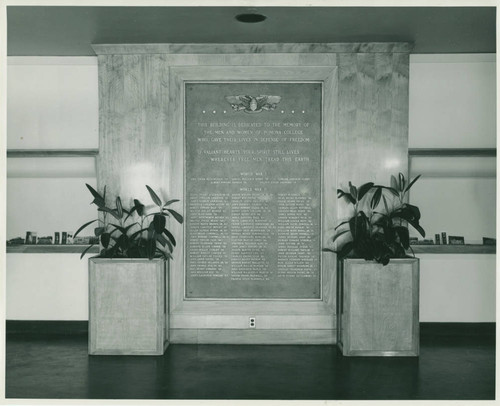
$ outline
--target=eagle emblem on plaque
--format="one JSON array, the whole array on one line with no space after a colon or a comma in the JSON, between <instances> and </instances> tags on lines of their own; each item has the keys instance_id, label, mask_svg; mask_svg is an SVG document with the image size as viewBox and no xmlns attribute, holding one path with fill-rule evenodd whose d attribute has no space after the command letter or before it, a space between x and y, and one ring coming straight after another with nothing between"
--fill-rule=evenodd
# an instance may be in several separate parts
<instances>
[{"instance_id":1,"label":"eagle emblem on plaque","mask_svg":"<svg viewBox=\"0 0 500 406\"><path fill-rule=\"evenodd\" d=\"M263 111L267 111L276 109L277 105L281 100L281 96L263 95L256 96L242 95L237 95L235 96L225 96L226 101L229 103L234 111L243 111L247 113L259 113Z\"/></svg>"}]
</instances>

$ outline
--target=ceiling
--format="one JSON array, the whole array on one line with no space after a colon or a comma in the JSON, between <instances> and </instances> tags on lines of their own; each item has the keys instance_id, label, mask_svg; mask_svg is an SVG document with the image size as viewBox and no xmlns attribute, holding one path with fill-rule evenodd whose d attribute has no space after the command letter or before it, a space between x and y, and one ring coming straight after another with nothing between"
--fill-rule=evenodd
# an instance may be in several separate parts
<instances>
[{"instance_id":1,"label":"ceiling","mask_svg":"<svg viewBox=\"0 0 500 406\"><path fill-rule=\"evenodd\" d=\"M249 10L243 7L88 7L8 6L7 11L8 37L8 56L84 56L95 55L90 45L100 43L279 43L350 42L414 42L414 53L496 53L496 7L261 7L257 10L268 17L264 22L249 24L238 23L233 16Z\"/></svg>"}]
</instances>

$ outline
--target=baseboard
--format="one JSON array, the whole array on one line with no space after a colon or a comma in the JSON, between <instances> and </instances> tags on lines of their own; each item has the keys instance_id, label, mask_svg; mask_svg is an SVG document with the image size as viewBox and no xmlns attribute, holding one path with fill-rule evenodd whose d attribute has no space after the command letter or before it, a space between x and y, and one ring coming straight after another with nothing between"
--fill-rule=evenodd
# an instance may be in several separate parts
<instances>
[{"instance_id":1,"label":"baseboard","mask_svg":"<svg viewBox=\"0 0 500 406\"><path fill-rule=\"evenodd\" d=\"M437 336L457 336L461 337L480 336L495 336L496 332L496 323L494 322L468 323L452 322L420 322L420 337Z\"/></svg>"},{"instance_id":2,"label":"baseboard","mask_svg":"<svg viewBox=\"0 0 500 406\"><path fill-rule=\"evenodd\" d=\"M336 330L326 329L322 330L300 329L296 329L292 330L288 329L170 329L170 339L172 344L221 344L244 345L333 345L336 343Z\"/></svg>"},{"instance_id":3,"label":"baseboard","mask_svg":"<svg viewBox=\"0 0 500 406\"><path fill-rule=\"evenodd\" d=\"M88 334L88 321L67 321L65 320L61 321L57 320L53 321L39 320L6 320L6 334L9 335L84 335Z\"/></svg>"},{"instance_id":4,"label":"baseboard","mask_svg":"<svg viewBox=\"0 0 500 406\"><path fill-rule=\"evenodd\" d=\"M88 334L88 321L60 321L30 320L6 320L6 335L19 334L44 335L83 335ZM420 337L433 336L495 336L496 332L496 322L470 323L464 323L420 322ZM179 342L183 340L185 331L179 330L174 333L176 340L173 342ZM333 336L327 339L330 343L334 340ZM256 333L251 331L248 339L252 339L251 335ZM195 342L199 340L192 339L187 341ZM204 330L198 329L198 338L199 332ZM286 341L294 342L291 339ZM248 344L249 340L244 340Z\"/></svg>"}]
</instances>

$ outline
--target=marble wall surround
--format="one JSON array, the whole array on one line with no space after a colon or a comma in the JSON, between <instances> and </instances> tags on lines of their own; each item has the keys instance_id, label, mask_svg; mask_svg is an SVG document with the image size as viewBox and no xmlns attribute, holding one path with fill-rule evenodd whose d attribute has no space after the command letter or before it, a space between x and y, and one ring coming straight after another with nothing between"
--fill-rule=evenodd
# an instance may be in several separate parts
<instances>
[{"instance_id":1,"label":"marble wall surround","mask_svg":"<svg viewBox=\"0 0 500 406\"><path fill-rule=\"evenodd\" d=\"M172 99L170 68L184 66L295 66L336 67L336 93L330 101L334 119L334 151L324 151L324 168L323 193L333 196L337 187L345 187L349 180L358 185L370 181L388 184L391 174L407 173L409 53L412 45L405 43L347 43L343 44L140 44L94 45L99 65L99 156L97 162L97 180L99 190L107 184L108 196L119 194L124 200L143 195L146 182L166 198L184 198L178 194L184 175L176 157L184 134L172 130L172 122L177 122L179 100ZM263 302L254 304L247 310L201 301L197 309L172 309L170 324L172 342L201 343L304 343L331 344L335 342L335 288L330 286L331 294L326 302L314 302L308 307L295 307L293 303ZM323 226L325 237L331 235L336 224L347 212L343 201L336 201L331 207L322 207L333 224ZM248 329L248 316L257 316L258 329ZM177 227L174 232L182 234L182 227ZM149 201L146 193L144 200Z\"/></svg>"}]
</instances>

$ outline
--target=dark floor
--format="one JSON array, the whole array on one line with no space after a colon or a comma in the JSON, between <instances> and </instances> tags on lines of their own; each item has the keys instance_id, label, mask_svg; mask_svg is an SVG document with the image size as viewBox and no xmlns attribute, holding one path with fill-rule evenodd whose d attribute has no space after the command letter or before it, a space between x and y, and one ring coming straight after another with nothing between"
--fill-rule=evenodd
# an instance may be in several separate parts
<instances>
[{"instance_id":1,"label":"dark floor","mask_svg":"<svg viewBox=\"0 0 500 406\"><path fill-rule=\"evenodd\" d=\"M421 353L419 358L347 358L340 355L335 346L202 345L171 345L162 357L116 356L87 356L87 335L49 336L20 334L7 336L6 351L6 398L106 399L359 399L409 399L413 400L452 399L495 399L495 338L491 336L429 336L421 338Z\"/></svg>"}]
</instances>

